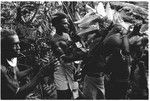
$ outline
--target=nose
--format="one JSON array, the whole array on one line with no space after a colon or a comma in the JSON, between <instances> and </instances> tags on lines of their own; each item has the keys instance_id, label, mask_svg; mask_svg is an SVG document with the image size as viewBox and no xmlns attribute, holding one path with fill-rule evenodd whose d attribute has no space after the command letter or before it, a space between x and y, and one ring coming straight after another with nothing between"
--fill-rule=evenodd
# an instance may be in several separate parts
<instances>
[{"instance_id":1,"label":"nose","mask_svg":"<svg viewBox=\"0 0 150 101\"><path fill-rule=\"evenodd\" d=\"M17 44L17 50L20 50L20 46L21 45Z\"/></svg>"},{"instance_id":2,"label":"nose","mask_svg":"<svg viewBox=\"0 0 150 101\"><path fill-rule=\"evenodd\" d=\"M64 27L67 28L68 28L68 24L64 24Z\"/></svg>"}]
</instances>

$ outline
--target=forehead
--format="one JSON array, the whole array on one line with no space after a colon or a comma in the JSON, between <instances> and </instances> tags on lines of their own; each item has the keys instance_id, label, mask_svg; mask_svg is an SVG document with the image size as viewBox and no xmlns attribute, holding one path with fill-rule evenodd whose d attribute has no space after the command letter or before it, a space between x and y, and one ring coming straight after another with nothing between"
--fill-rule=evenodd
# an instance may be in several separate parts
<instances>
[{"instance_id":1,"label":"forehead","mask_svg":"<svg viewBox=\"0 0 150 101\"><path fill-rule=\"evenodd\" d=\"M19 39L18 35L10 35L12 36L8 36L8 42L13 44L14 43L19 43L20 42Z\"/></svg>"}]
</instances>

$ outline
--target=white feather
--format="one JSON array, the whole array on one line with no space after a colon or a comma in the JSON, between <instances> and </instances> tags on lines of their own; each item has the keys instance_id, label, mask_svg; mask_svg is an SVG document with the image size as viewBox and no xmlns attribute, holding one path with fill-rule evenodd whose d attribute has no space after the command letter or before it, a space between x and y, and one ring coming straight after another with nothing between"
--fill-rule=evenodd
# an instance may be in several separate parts
<instances>
[{"instance_id":1,"label":"white feather","mask_svg":"<svg viewBox=\"0 0 150 101\"><path fill-rule=\"evenodd\" d=\"M106 13L108 20L113 21L113 16L115 11L111 9L110 3L108 2L106 6Z\"/></svg>"},{"instance_id":2,"label":"white feather","mask_svg":"<svg viewBox=\"0 0 150 101\"><path fill-rule=\"evenodd\" d=\"M113 19L114 24L118 24L125 28L127 31L128 29L131 24L129 23L124 22L119 12L116 11L114 14Z\"/></svg>"},{"instance_id":3,"label":"white feather","mask_svg":"<svg viewBox=\"0 0 150 101\"><path fill-rule=\"evenodd\" d=\"M101 2L100 1L96 9L98 14L102 16L103 17L107 16L106 15L105 9L103 3Z\"/></svg>"}]
</instances>

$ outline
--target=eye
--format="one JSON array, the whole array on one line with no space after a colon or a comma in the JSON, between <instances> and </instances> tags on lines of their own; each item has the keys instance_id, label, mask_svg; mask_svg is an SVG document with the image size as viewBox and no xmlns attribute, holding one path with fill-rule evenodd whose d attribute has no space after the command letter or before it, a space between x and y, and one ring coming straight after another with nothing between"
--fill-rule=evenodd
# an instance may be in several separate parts
<instances>
[{"instance_id":1,"label":"eye","mask_svg":"<svg viewBox=\"0 0 150 101\"><path fill-rule=\"evenodd\" d=\"M134 27L135 26L130 26L130 31L133 31Z\"/></svg>"}]
</instances>

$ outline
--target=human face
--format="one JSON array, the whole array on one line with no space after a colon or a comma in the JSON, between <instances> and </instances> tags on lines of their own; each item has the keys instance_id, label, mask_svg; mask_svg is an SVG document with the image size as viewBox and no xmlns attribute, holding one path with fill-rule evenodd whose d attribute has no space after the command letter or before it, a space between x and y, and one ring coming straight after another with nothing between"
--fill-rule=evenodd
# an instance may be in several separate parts
<instances>
[{"instance_id":1,"label":"human face","mask_svg":"<svg viewBox=\"0 0 150 101\"><path fill-rule=\"evenodd\" d=\"M61 20L59 25L59 29L63 32L68 33L69 29L69 23L67 19L65 18Z\"/></svg>"},{"instance_id":2,"label":"human face","mask_svg":"<svg viewBox=\"0 0 150 101\"><path fill-rule=\"evenodd\" d=\"M20 55L20 47L19 43L20 43L19 39L17 35L12 35L8 37L8 42L7 46L8 44L7 48L8 46L7 50L7 54L12 57L16 57L19 53Z\"/></svg>"}]
</instances>

